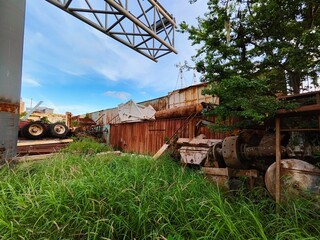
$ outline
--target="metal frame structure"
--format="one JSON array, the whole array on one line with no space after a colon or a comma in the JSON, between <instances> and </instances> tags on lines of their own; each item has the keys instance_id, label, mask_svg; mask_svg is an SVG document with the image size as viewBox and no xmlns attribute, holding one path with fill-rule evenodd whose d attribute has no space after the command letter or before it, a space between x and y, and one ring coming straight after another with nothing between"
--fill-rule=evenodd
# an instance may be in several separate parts
<instances>
[{"instance_id":1,"label":"metal frame structure","mask_svg":"<svg viewBox=\"0 0 320 240\"><path fill-rule=\"evenodd\" d=\"M174 35L176 24L174 19L160 4L157 0L81 0L45 0L52 4L116 40L154 61L157 62L157 59L172 52L177 53L174 47Z\"/></svg>"},{"instance_id":2,"label":"metal frame structure","mask_svg":"<svg viewBox=\"0 0 320 240\"><path fill-rule=\"evenodd\" d=\"M281 194L282 183L281 179L283 175L284 170L281 163L281 132L288 132L292 131L307 132L307 131L320 132L320 91L316 91L314 92L310 92L293 95L283 96L278 97L279 100L288 99L294 99L296 100L300 98L305 98L314 96L315 100L315 104L305 105L299 107L293 111L289 111L285 109L281 109L277 111L275 122L276 138L276 159L275 182L275 199L278 204L283 200L282 192ZM303 128L285 129L281 128L282 119L287 118L301 116L311 116L313 115L318 115L318 128ZM319 172L313 172L310 174L319 176L320 174ZM290 171L296 171L298 170L292 169ZM279 207L277 205L277 211L279 211Z\"/></svg>"}]
</instances>

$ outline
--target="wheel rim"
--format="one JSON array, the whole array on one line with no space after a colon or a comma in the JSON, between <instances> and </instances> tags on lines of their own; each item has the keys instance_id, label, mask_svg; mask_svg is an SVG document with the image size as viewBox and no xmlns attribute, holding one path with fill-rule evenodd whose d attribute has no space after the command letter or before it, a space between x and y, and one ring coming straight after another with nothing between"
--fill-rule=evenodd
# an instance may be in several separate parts
<instances>
[{"instance_id":1,"label":"wheel rim","mask_svg":"<svg viewBox=\"0 0 320 240\"><path fill-rule=\"evenodd\" d=\"M36 136L37 136L41 135L44 131L43 127L41 125L37 124L33 124L29 127L28 131L31 135Z\"/></svg>"},{"instance_id":2,"label":"wheel rim","mask_svg":"<svg viewBox=\"0 0 320 240\"><path fill-rule=\"evenodd\" d=\"M64 126L59 124L55 125L53 129L54 131L55 132L59 134L64 134L66 130Z\"/></svg>"}]
</instances>

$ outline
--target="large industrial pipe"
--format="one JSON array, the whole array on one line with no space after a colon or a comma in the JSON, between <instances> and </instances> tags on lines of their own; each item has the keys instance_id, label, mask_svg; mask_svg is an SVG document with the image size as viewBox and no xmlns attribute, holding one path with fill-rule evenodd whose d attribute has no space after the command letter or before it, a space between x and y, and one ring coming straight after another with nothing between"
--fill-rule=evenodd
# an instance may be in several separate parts
<instances>
[{"instance_id":1,"label":"large industrial pipe","mask_svg":"<svg viewBox=\"0 0 320 240\"><path fill-rule=\"evenodd\" d=\"M155 117L157 119L172 118L187 117L193 114L199 113L203 110L203 106L200 104L194 104L190 105L187 105L185 106L168 109L156 112Z\"/></svg>"},{"instance_id":2,"label":"large industrial pipe","mask_svg":"<svg viewBox=\"0 0 320 240\"><path fill-rule=\"evenodd\" d=\"M19 107L21 87L22 65L23 42L25 11L25 0L0 0L0 82L0 164L10 161L15 155L17 142L19 114Z\"/></svg>"}]
</instances>

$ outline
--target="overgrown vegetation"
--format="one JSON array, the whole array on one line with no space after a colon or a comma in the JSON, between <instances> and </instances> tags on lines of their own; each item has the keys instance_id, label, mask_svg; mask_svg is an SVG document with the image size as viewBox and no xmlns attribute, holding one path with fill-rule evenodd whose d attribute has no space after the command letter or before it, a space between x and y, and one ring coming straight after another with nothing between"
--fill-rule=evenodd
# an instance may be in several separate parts
<instances>
[{"instance_id":1,"label":"overgrown vegetation","mask_svg":"<svg viewBox=\"0 0 320 240\"><path fill-rule=\"evenodd\" d=\"M113 149L109 146L103 143L100 143L98 142L93 138L86 137L86 138L75 139L75 141L69 144L67 148L63 149L63 152L69 153L90 154L95 154L100 152L109 151Z\"/></svg>"},{"instance_id":2,"label":"overgrown vegetation","mask_svg":"<svg viewBox=\"0 0 320 240\"><path fill-rule=\"evenodd\" d=\"M276 94L298 93L303 90L307 90L311 87L318 86L318 81L320 69L320 30L320 0L257 0L253 1L231 0L208 0L208 10L204 17L199 17L197 26L190 26L184 22L180 26L181 32L187 32L192 43L200 47L193 59L199 72L203 73L203 81L209 82L210 87L205 93L220 96L220 104L213 110L212 114L217 115L222 121L227 117L245 118L241 123L245 128L253 122L263 125L263 120L274 114L276 110L282 107L276 100ZM198 0L188 0L192 3Z\"/></svg>"},{"instance_id":3,"label":"overgrown vegetation","mask_svg":"<svg viewBox=\"0 0 320 240\"><path fill-rule=\"evenodd\" d=\"M210 115L214 114L216 117L217 125L212 126L213 130L228 130L256 125L263 125L268 119L272 119L275 115L277 109L281 108L290 109L299 105L295 104L296 103L281 102L276 99L274 95L269 94L270 90L266 84L266 80L253 80L249 81L241 77L232 77L229 79L223 79L220 84L214 85L213 89L206 89L205 92L219 96L221 104L212 111L207 114ZM231 117L233 119L238 119L241 121L237 121L232 125L227 126L224 122Z\"/></svg>"},{"instance_id":4,"label":"overgrown vegetation","mask_svg":"<svg viewBox=\"0 0 320 240\"><path fill-rule=\"evenodd\" d=\"M276 215L275 204L264 189L257 189L249 193L242 191L231 193L222 193L212 184L208 182L198 170L184 168L167 158L155 161L149 157L129 155L124 156L83 154L87 152L85 148L78 147L83 150L76 153L63 153L45 161L18 165L11 169L5 168L0 171L0 231L1 239L317 239L320 234L320 220L319 207L311 202L298 200L282 206Z\"/></svg>"}]
</instances>

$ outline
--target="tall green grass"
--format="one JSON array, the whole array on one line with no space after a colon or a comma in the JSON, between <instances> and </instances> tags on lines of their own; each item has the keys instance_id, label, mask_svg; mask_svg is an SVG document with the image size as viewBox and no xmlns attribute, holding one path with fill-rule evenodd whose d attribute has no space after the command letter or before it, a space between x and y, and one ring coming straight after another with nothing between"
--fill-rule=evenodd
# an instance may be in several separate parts
<instances>
[{"instance_id":1,"label":"tall green grass","mask_svg":"<svg viewBox=\"0 0 320 240\"><path fill-rule=\"evenodd\" d=\"M181 167L176 163L167 158L155 161L148 157L138 156L116 156L110 155L100 156L69 153L63 153L45 161L28 164L19 165L11 169L2 169L0 173L0 231L1 239L187 239L320 239L320 222L319 211L312 202L298 200L282 205L278 214L275 210L275 204L264 189L257 189L249 193L244 191L229 193L222 193L196 170Z\"/></svg>"},{"instance_id":2,"label":"tall green grass","mask_svg":"<svg viewBox=\"0 0 320 240\"><path fill-rule=\"evenodd\" d=\"M86 138L74 139L76 140L68 144L67 148L63 149L62 151L67 153L84 154L95 154L100 152L109 151L113 149L109 146L103 143L97 142L95 139L86 137L88 138Z\"/></svg>"}]
</instances>

